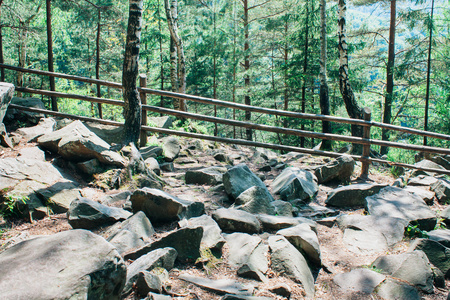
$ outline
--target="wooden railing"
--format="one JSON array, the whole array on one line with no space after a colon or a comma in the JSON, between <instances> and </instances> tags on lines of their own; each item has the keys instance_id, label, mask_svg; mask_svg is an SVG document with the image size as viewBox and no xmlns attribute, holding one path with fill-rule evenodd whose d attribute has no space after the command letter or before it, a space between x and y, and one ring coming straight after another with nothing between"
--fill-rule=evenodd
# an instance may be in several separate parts
<instances>
[{"instance_id":1,"label":"wooden railing","mask_svg":"<svg viewBox=\"0 0 450 300\"><path fill-rule=\"evenodd\" d=\"M264 131L291 135L359 144L363 145L363 155L351 155L354 159L362 162L361 177L367 177L369 170L370 163L375 162L432 172L450 175L450 170L445 170L420 167L413 165L373 158L370 157L370 145L376 145L425 152L450 155L450 149L418 145L407 144L371 139L371 127L377 127L422 136L450 141L450 136L442 134L377 122L371 121L371 113L368 108L364 108L364 120L346 118L323 115L310 114L265 108L208 98L146 88L146 76L140 76L140 85L139 90L141 97L143 111L151 111L157 113L198 120ZM279 116L311 120L328 121L346 124L364 126L363 137L355 137L293 129L227 119L180 111L146 104L146 94L157 95L235 109ZM143 113L141 132L147 131L188 137L227 143L267 148L285 151L291 151L330 157L337 157L343 154L333 152L282 145L205 135L147 126L146 113ZM104 104L124 106L124 102L119 100L101 98L41 90L23 87L16 87L16 91L53 97L75 99ZM118 83L58 73L28 69L0 64L0 68L13 70L21 72L55 77L95 84L121 89L122 85ZM118 126L124 125L119 122L94 118L77 116L46 110L22 107L17 105L10 105L14 108L57 116ZM141 145L145 145L147 138L147 134L141 134Z\"/></svg>"}]
</instances>

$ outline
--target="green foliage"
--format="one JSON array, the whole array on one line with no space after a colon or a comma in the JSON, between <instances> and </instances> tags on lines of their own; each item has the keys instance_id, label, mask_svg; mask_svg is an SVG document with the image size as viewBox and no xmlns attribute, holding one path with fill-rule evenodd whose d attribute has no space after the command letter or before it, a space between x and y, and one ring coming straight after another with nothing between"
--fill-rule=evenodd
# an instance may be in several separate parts
<instances>
[{"instance_id":1,"label":"green foliage","mask_svg":"<svg viewBox=\"0 0 450 300\"><path fill-rule=\"evenodd\" d=\"M11 218L20 216L22 213L22 207L29 201L29 197L25 196L13 195L8 195L4 197L4 199L3 203L0 207L0 215L1 215L5 218Z\"/></svg>"},{"instance_id":2,"label":"green foliage","mask_svg":"<svg viewBox=\"0 0 450 300\"><path fill-rule=\"evenodd\" d=\"M428 238L428 236L427 232L420 229L418 224L409 224L405 229L405 236L412 239L415 238Z\"/></svg>"},{"instance_id":3,"label":"green foliage","mask_svg":"<svg viewBox=\"0 0 450 300\"><path fill-rule=\"evenodd\" d=\"M208 134L208 129L203 125L198 122L197 122L190 120L177 120L173 122L171 129L193 133Z\"/></svg>"}]
</instances>

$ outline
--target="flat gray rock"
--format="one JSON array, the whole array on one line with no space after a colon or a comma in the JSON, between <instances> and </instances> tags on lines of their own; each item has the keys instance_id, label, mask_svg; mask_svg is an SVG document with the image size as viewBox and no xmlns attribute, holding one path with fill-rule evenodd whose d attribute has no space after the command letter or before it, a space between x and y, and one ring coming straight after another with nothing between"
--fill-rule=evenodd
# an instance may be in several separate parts
<instances>
[{"instance_id":1,"label":"flat gray rock","mask_svg":"<svg viewBox=\"0 0 450 300\"><path fill-rule=\"evenodd\" d=\"M91 131L95 134L100 138L109 144L121 144L123 140L123 138L122 140L124 130L123 127L119 126L108 125L102 124L95 122L84 122L83 124Z\"/></svg>"},{"instance_id":2,"label":"flat gray rock","mask_svg":"<svg viewBox=\"0 0 450 300\"><path fill-rule=\"evenodd\" d=\"M20 157L26 159L30 159L45 162L45 152L40 149L39 147L35 146L34 147L30 147L19 149L19 155Z\"/></svg>"},{"instance_id":3,"label":"flat gray rock","mask_svg":"<svg viewBox=\"0 0 450 300\"><path fill-rule=\"evenodd\" d=\"M450 202L450 181L443 179L439 179L435 184L434 182L431 186L431 190L436 193L436 197L441 204L449 204Z\"/></svg>"},{"instance_id":4,"label":"flat gray rock","mask_svg":"<svg viewBox=\"0 0 450 300\"><path fill-rule=\"evenodd\" d=\"M74 121L62 129L46 134L38 138L38 142L39 146L59 154L64 158L71 161L84 161L95 158L99 160L102 163L109 165L113 165L121 167L125 166L125 159L119 154L110 150L110 145L92 132L80 121Z\"/></svg>"},{"instance_id":5,"label":"flat gray rock","mask_svg":"<svg viewBox=\"0 0 450 300\"><path fill-rule=\"evenodd\" d=\"M429 294L434 292L433 279L434 281L432 269L427 257L423 251L416 250L411 252L403 253L395 255L380 256L370 265L385 274L406 281L415 286L424 292Z\"/></svg>"},{"instance_id":6,"label":"flat gray rock","mask_svg":"<svg viewBox=\"0 0 450 300\"><path fill-rule=\"evenodd\" d=\"M241 210L233 209L222 208L217 210L212 213L212 217L217 223L222 230L226 232L236 232L255 233L259 233L262 228L260 223L254 215L247 212Z\"/></svg>"},{"instance_id":7,"label":"flat gray rock","mask_svg":"<svg viewBox=\"0 0 450 300\"><path fill-rule=\"evenodd\" d=\"M30 127L19 128L16 133L18 133L24 137L27 141L28 142L33 142L37 140L37 138L45 134L48 134L54 131L56 126L56 121L52 118L42 118L37 125Z\"/></svg>"},{"instance_id":8,"label":"flat gray rock","mask_svg":"<svg viewBox=\"0 0 450 300\"><path fill-rule=\"evenodd\" d=\"M166 222L177 221L185 218L189 218L199 216L204 213L204 204L200 202L196 202L187 200L184 200L157 189L145 188L134 191L130 198L132 205L133 212L143 211L152 222Z\"/></svg>"},{"instance_id":9,"label":"flat gray rock","mask_svg":"<svg viewBox=\"0 0 450 300\"><path fill-rule=\"evenodd\" d=\"M318 239L317 235L311 228L308 224L304 223L289 228L283 229L276 233L283 236L298 250L303 253L308 260L312 263L319 266L321 265L321 253Z\"/></svg>"},{"instance_id":10,"label":"flat gray rock","mask_svg":"<svg viewBox=\"0 0 450 300\"><path fill-rule=\"evenodd\" d=\"M81 197L80 191L75 183L68 181L60 181L45 189L37 191L38 195L51 210L53 213L57 214L64 213L68 211L71 203Z\"/></svg>"},{"instance_id":11,"label":"flat gray rock","mask_svg":"<svg viewBox=\"0 0 450 300\"><path fill-rule=\"evenodd\" d=\"M293 167L287 168L275 178L271 185L272 189L275 194L279 194L282 200L291 201L295 201L299 200L305 202L309 202L315 197L318 192L317 178L310 172L308 171Z\"/></svg>"},{"instance_id":12,"label":"flat gray rock","mask_svg":"<svg viewBox=\"0 0 450 300\"><path fill-rule=\"evenodd\" d=\"M450 278L450 249L444 246L438 242L428 239L416 239L410 246L409 251L417 250L421 250L425 253L428 258L428 260L444 274L446 278Z\"/></svg>"},{"instance_id":13,"label":"flat gray rock","mask_svg":"<svg viewBox=\"0 0 450 300\"><path fill-rule=\"evenodd\" d=\"M378 286L376 290L377 294L384 299L407 300L418 300L422 299L419 294L417 290L413 287L404 282L399 281L392 278L388 278Z\"/></svg>"},{"instance_id":14,"label":"flat gray rock","mask_svg":"<svg viewBox=\"0 0 450 300\"><path fill-rule=\"evenodd\" d=\"M250 296L252 294L253 288L248 286L245 286L233 280L229 279L219 279L213 280L201 277L198 277L186 274L182 274L177 277L180 279L189 282L206 289L214 292L218 294L227 294L246 295Z\"/></svg>"},{"instance_id":15,"label":"flat gray rock","mask_svg":"<svg viewBox=\"0 0 450 300\"><path fill-rule=\"evenodd\" d=\"M440 243L446 247L450 248L450 230L448 229L436 229L438 230L429 231L428 234L428 238L435 241Z\"/></svg>"},{"instance_id":16,"label":"flat gray rock","mask_svg":"<svg viewBox=\"0 0 450 300\"><path fill-rule=\"evenodd\" d=\"M133 284L137 279L140 272L145 271L150 271L155 268L163 268L167 270L171 270L173 268L175 260L177 256L176 250L172 248L161 248L150 252L143 256L142 256L129 265L127 269L126 279L126 283L123 292L124 295L128 294L131 290Z\"/></svg>"},{"instance_id":17,"label":"flat gray rock","mask_svg":"<svg viewBox=\"0 0 450 300\"><path fill-rule=\"evenodd\" d=\"M69 209L67 213L68 219L69 224L74 228L92 229L101 226L105 225L112 224L118 221L125 220L133 214L125 210L119 208L111 207L106 206L94 201L84 198L80 198L73 201L72 202Z\"/></svg>"},{"instance_id":18,"label":"flat gray rock","mask_svg":"<svg viewBox=\"0 0 450 300\"><path fill-rule=\"evenodd\" d=\"M444 170L446 169L442 166L432 161L425 159L414 164L415 166L425 168L436 169L440 170ZM431 172L426 171L418 170L417 169L412 172L411 177L415 177L419 175L433 176L437 173Z\"/></svg>"},{"instance_id":19,"label":"flat gray rock","mask_svg":"<svg viewBox=\"0 0 450 300\"><path fill-rule=\"evenodd\" d=\"M120 230L112 239L108 240L116 249L121 255L131 249L139 248L145 245L143 240L135 233L131 231L127 230Z\"/></svg>"},{"instance_id":20,"label":"flat gray rock","mask_svg":"<svg viewBox=\"0 0 450 300\"><path fill-rule=\"evenodd\" d=\"M121 299L120 295L126 279L126 267L123 260L113 246L102 238L86 230L70 230L48 236L35 238L19 243L0 254L0 264L2 268L0 275L0 292L2 299L54 299Z\"/></svg>"},{"instance_id":21,"label":"flat gray rock","mask_svg":"<svg viewBox=\"0 0 450 300\"><path fill-rule=\"evenodd\" d=\"M314 278L305 258L303 256L286 238L276 235L278 236L270 236L268 240L269 246L271 253L271 267L276 272L283 273L297 282L301 283L306 292L306 296L313 298L315 293Z\"/></svg>"},{"instance_id":22,"label":"flat gray rock","mask_svg":"<svg viewBox=\"0 0 450 300\"><path fill-rule=\"evenodd\" d=\"M201 249L210 249L214 252L222 252L222 248L225 243L225 239L222 236L222 231L216 222L211 217L206 215L201 216L188 219L184 219L179 222L180 228L186 227L191 226L189 227L194 227L201 226L203 229L203 236L201 242Z\"/></svg>"},{"instance_id":23,"label":"flat gray rock","mask_svg":"<svg viewBox=\"0 0 450 300\"><path fill-rule=\"evenodd\" d=\"M345 291L351 291L360 292L368 294L371 294L378 285L385 280L386 276L371 270L363 268L358 268L346 273L338 274L334 276L333 280L339 287Z\"/></svg>"},{"instance_id":24,"label":"flat gray rock","mask_svg":"<svg viewBox=\"0 0 450 300\"><path fill-rule=\"evenodd\" d=\"M222 183L222 179L223 175L228 170L224 167L210 167L197 170L190 170L186 172L185 177L186 184L215 185Z\"/></svg>"},{"instance_id":25,"label":"flat gray rock","mask_svg":"<svg viewBox=\"0 0 450 300\"><path fill-rule=\"evenodd\" d=\"M309 225L313 231L317 232L317 223L312 220L306 218L300 217L291 217L279 216L263 215L259 214L261 215L256 215L257 218L262 225L264 231L278 231L278 230L294 226L305 223Z\"/></svg>"},{"instance_id":26,"label":"flat gray rock","mask_svg":"<svg viewBox=\"0 0 450 300\"><path fill-rule=\"evenodd\" d=\"M432 211L420 197L412 194L402 189L394 187L386 187L381 189L379 193L372 196L366 197L366 208L370 215L379 218L401 218L406 220L409 222L417 222L422 230L433 230L437 221L435 212Z\"/></svg>"},{"instance_id":27,"label":"flat gray rock","mask_svg":"<svg viewBox=\"0 0 450 300\"><path fill-rule=\"evenodd\" d=\"M386 252L388 249L388 245L385 238L381 232L375 231L368 231L350 228L346 228L343 232L343 239L344 243L349 250L357 254L370 254Z\"/></svg>"},{"instance_id":28,"label":"flat gray rock","mask_svg":"<svg viewBox=\"0 0 450 300\"><path fill-rule=\"evenodd\" d=\"M9 105L11 101L14 94L15 88L13 84L4 82L1 82L0 85L0 124L3 123L3 120Z\"/></svg>"},{"instance_id":29,"label":"flat gray rock","mask_svg":"<svg viewBox=\"0 0 450 300\"><path fill-rule=\"evenodd\" d=\"M408 186L423 186L428 187L438 181L438 179L432 176L422 175L418 175L420 176L412 177L413 178L410 177L407 183Z\"/></svg>"},{"instance_id":30,"label":"flat gray rock","mask_svg":"<svg viewBox=\"0 0 450 300\"><path fill-rule=\"evenodd\" d=\"M353 173L355 162L351 156L347 155L343 155L326 164L315 169L314 173L318 180L319 184L328 182L332 180L337 180L342 182L346 182L350 181L350 178Z\"/></svg>"},{"instance_id":31,"label":"flat gray rock","mask_svg":"<svg viewBox=\"0 0 450 300\"><path fill-rule=\"evenodd\" d=\"M418 196L424 200L427 205L432 205L436 195L435 192L428 190L419 186L407 186L403 189L414 195Z\"/></svg>"},{"instance_id":32,"label":"flat gray rock","mask_svg":"<svg viewBox=\"0 0 450 300\"><path fill-rule=\"evenodd\" d=\"M232 198L235 199L243 192L248 189L254 186L257 186L264 189L267 189L265 185L258 176L257 176L249 169L247 165L243 164L240 164L229 169L223 176L223 182L226 193Z\"/></svg>"},{"instance_id":33,"label":"flat gray rock","mask_svg":"<svg viewBox=\"0 0 450 300\"><path fill-rule=\"evenodd\" d=\"M180 144L178 139L172 136L170 136L163 139L163 143L162 145L164 156L166 161L171 162L177 158L180 152L181 148Z\"/></svg>"},{"instance_id":34,"label":"flat gray rock","mask_svg":"<svg viewBox=\"0 0 450 300\"><path fill-rule=\"evenodd\" d=\"M365 199L367 196L371 196L377 193L384 187L387 185L364 183L359 184L355 184L343 186L332 190L327 193L327 198L325 204L329 206L342 207L363 207L365 204Z\"/></svg>"},{"instance_id":35,"label":"flat gray rock","mask_svg":"<svg viewBox=\"0 0 450 300\"><path fill-rule=\"evenodd\" d=\"M280 216L293 217L293 212L294 208L293 208L292 204L286 201L280 200L276 200L270 203L272 205L274 209L275 215Z\"/></svg>"},{"instance_id":36,"label":"flat gray rock","mask_svg":"<svg viewBox=\"0 0 450 300\"><path fill-rule=\"evenodd\" d=\"M265 214L274 215L275 213L274 207L270 204L274 199L266 188L262 188L257 186L253 186L240 194L236 199L234 208L243 210L248 212L252 214Z\"/></svg>"}]
</instances>

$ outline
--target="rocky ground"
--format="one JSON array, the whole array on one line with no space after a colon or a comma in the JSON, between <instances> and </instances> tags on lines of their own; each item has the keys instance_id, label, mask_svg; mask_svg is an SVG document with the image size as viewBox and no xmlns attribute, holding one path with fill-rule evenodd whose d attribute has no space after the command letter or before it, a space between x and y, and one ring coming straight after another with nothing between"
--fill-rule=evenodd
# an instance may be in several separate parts
<instances>
[{"instance_id":1,"label":"rocky ground","mask_svg":"<svg viewBox=\"0 0 450 300\"><path fill-rule=\"evenodd\" d=\"M0 148L0 193L3 201L2 212L12 218L0 218L0 269L9 271L0 272L0 293L9 299L39 295L43 298L68 299L73 292L95 298L156 299L447 299L450 282L450 234L444 225L450 221L448 204L450 182L436 175L409 171L396 180L387 166L372 166L368 180L357 179L360 166L346 155L336 160L295 153L279 154L265 150L171 137L151 137L152 146L137 150L130 147L116 150L111 129L94 129L79 122L57 122L67 132L53 131L56 121L43 118L35 128L10 129L13 148ZM433 164L448 158L441 158L423 163ZM19 208L20 215L13 215L13 208ZM63 280L61 274L67 275L71 280Z\"/></svg>"}]
</instances>

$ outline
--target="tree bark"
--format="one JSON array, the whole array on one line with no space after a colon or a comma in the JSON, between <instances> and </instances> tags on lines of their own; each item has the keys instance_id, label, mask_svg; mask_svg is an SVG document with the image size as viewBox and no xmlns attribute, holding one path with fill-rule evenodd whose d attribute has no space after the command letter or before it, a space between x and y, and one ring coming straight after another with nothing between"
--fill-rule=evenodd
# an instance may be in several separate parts
<instances>
[{"instance_id":1,"label":"tree bark","mask_svg":"<svg viewBox=\"0 0 450 300\"><path fill-rule=\"evenodd\" d=\"M143 0L129 0L129 15L127 33L125 54L124 59L122 85L123 83L124 113L124 119L125 117L123 144L126 145L133 141L136 145L140 135L141 121L141 106L139 94L137 90L137 81L139 69L139 55L142 20Z\"/></svg>"},{"instance_id":2,"label":"tree bark","mask_svg":"<svg viewBox=\"0 0 450 300\"><path fill-rule=\"evenodd\" d=\"M428 132L428 120L429 100L430 88L431 66L431 53L432 49L433 27L433 22L434 4L434 0L432 0L431 14L430 18L431 22L429 32L428 58L427 59L427 77L426 88L425 107L424 126L424 130ZM424 137L423 143L425 147L427 144L427 138L425 135Z\"/></svg>"},{"instance_id":3,"label":"tree bark","mask_svg":"<svg viewBox=\"0 0 450 300\"><path fill-rule=\"evenodd\" d=\"M160 35L159 36L160 59L160 79L161 77L160 85L160 89L164 91L164 64L163 53L162 28L161 24L160 5L160 1L158 0L157 6L158 6L157 10L158 18L158 26ZM164 98L161 94L160 99L160 107L165 107L164 100Z\"/></svg>"},{"instance_id":4,"label":"tree bark","mask_svg":"<svg viewBox=\"0 0 450 300\"><path fill-rule=\"evenodd\" d=\"M3 34L2 32L3 26L0 26L0 63L3 64L4 64L3 44ZM1 68L0 73L0 81L4 82L5 80L5 73L3 68Z\"/></svg>"},{"instance_id":5,"label":"tree bark","mask_svg":"<svg viewBox=\"0 0 450 300\"><path fill-rule=\"evenodd\" d=\"M319 101L321 110L321 114L325 115L329 115L329 100L327 78L327 49L326 26L326 0L321 0L320 5L321 32L321 38L320 36L321 44L320 67L320 84ZM322 121L322 133L330 133L330 123L327 121ZM323 140L321 149L326 150L331 150L331 141L327 140Z\"/></svg>"},{"instance_id":6,"label":"tree bark","mask_svg":"<svg viewBox=\"0 0 450 300\"><path fill-rule=\"evenodd\" d=\"M18 54L18 66L24 68L25 68L26 50L27 42L26 44L27 36L27 31L25 22L21 21L19 21L19 28L20 26L19 33ZM22 85L23 87L23 76L24 78L23 72L17 72L17 86L21 87ZM20 98L22 96L22 92L17 92L17 94Z\"/></svg>"},{"instance_id":7,"label":"tree bark","mask_svg":"<svg viewBox=\"0 0 450 300\"><path fill-rule=\"evenodd\" d=\"M338 32L339 40L338 44L339 54L339 83L340 91L344 101L348 115L352 118L359 119L363 119L363 110L359 106L356 100L349 81L348 68L348 53L346 39L346 1L344 0L339 0L338 3L339 12L338 21ZM361 126L352 125L351 128L352 136L362 137L363 131ZM362 150L361 145L353 144L353 152L360 153Z\"/></svg>"},{"instance_id":8,"label":"tree bark","mask_svg":"<svg viewBox=\"0 0 450 300\"><path fill-rule=\"evenodd\" d=\"M96 47L96 79L100 79L100 74L99 76L100 70L100 44L101 24L101 11L102 10L98 9L98 19L97 26ZM98 112L99 118L103 119L102 112L102 106L99 102L97 106L98 108ZM97 84L97 97L101 97L101 88L100 84Z\"/></svg>"},{"instance_id":9,"label":"tree bark","mask_svg":"<svg viewBox=\"0 0 450 300\"><path fill-rule=\"evenodd\" d=\"M250 90L250 79L249 74L250 64L249 41L249 13L248 0L243 0L244 12L243 24L244 28L244 73L245 71L244 79L244 83L246 91L244 98L244 104L251 105ZM252 129L246 128L246 137L250 142L253 138L253 134ZM251 111L245 111L245 121L251 122Z\"/></svg>"},{"instance_id":10,"label":"tree bark","mask_svg":"<svg viewBox=\"0 0 450 300\"><path fill-rule=\"evenodd\" d=\"M388 60L387 66L386 83L386 94L385 98L384 107L383 122L389 124L391 123L392 107L393 98L394 80L394 72L395 50L395 31L396 23L395 25L396 17L396 0L391 0L390 24L389 35ZM382 129L382 140L388 140L389 137L387 129ZM389 148L385 147L380 147L380 154L387 154Z\"/></svg>"},{"instance_id":11,"label":"tree bark","mask_svg":"<svg viewBox=\"0 0 450 300\"><path fill-rule=\"evenodd\" d=\"M51 0L46 0L46 14L47 18L46 22L47 28L47 32L48 66L48 71L50 72L54 72L53 53L52 30L51 4ZM57 102L57 101L56 97L51 97L51 102L52 110L54 111L58 111ZM51 91L55 91L55 78L51 76L49 77L50 89Z\"/></svg>"},{"instance_id":12,"label":"tree bark","mask_svg":"<svg viewBox=\"0 0 450 300\"><path fill-rule=\"evenodd\" d=\"M303 68L303 79L302 86L301 107L301 112L304 113L306 112L306 83L307 81L306 74L308 66L308 59L309 37L309 8L308 4L309 1L307 0L305 4L306 8L305 15L305 31L304 29L305 35L304 55ZM301 136L300 144L301 142L301 148L305 148L305 138ZM305 130L305 125L303 121L302 120L301 129L301 130Z\"/></svg>"}]
</instances>

